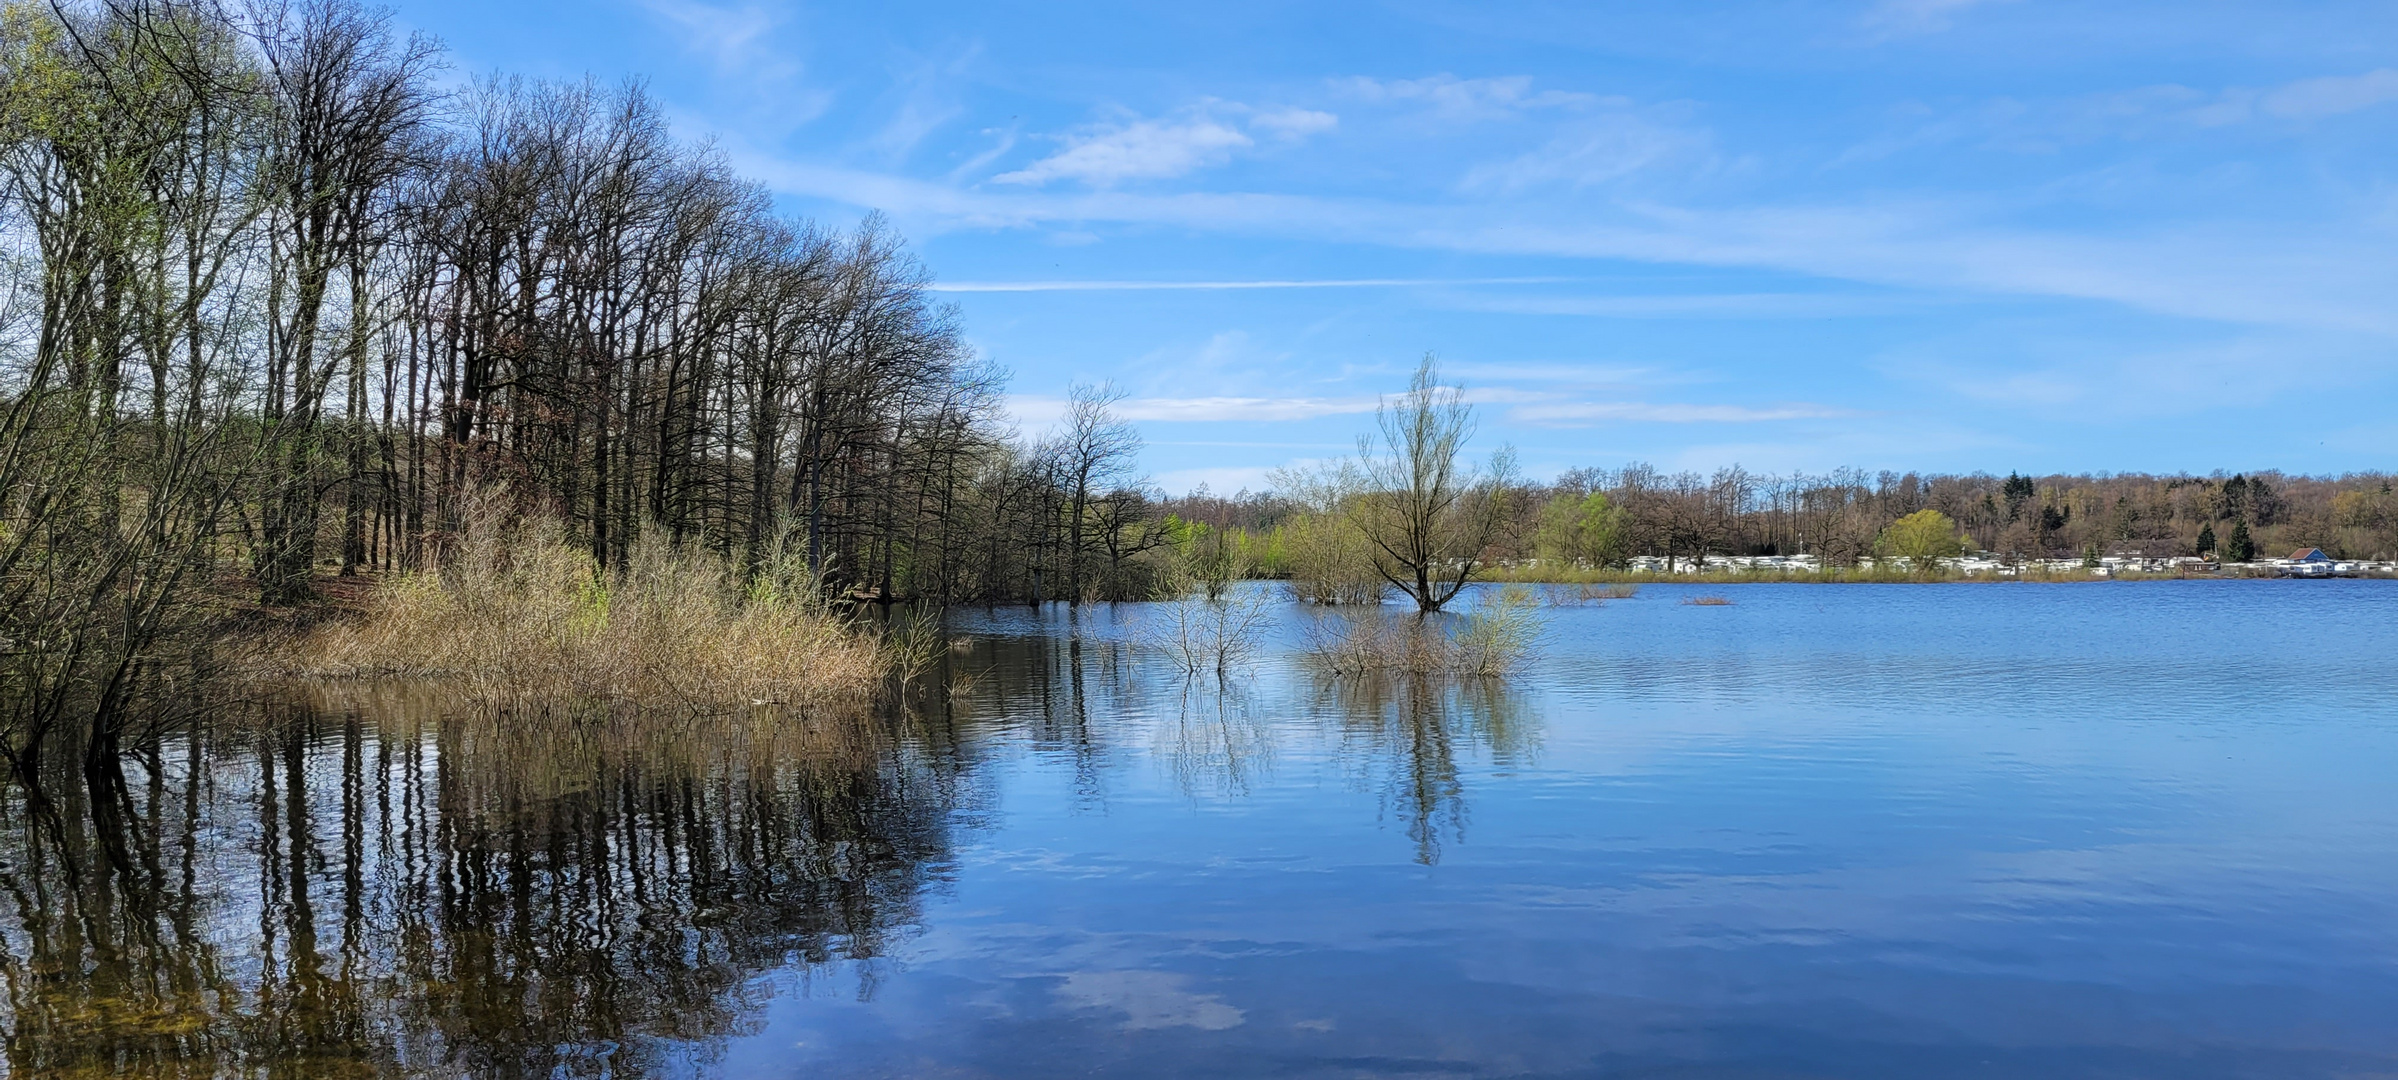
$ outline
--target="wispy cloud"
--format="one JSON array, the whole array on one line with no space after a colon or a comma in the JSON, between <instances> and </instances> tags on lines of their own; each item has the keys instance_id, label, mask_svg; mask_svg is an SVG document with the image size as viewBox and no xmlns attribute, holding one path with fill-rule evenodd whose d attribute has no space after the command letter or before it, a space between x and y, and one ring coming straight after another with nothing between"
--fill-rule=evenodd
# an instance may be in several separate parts
<instances>
[{"instance_id":1,"label":"wispy cloud","mask_svg":"<svg viewBox=\"0 0 2398 1080\"><path fill-rule=\"evenodd\" d=\"M1458 309L1507 313L1618 318L1803 319L1884 315L1934 302L1933 298L1911 295L1861 295L1826 293L1724 293L1684 295L1547 296L1478 296L1444 301L1446 306Z\"/></svg>"},{"instance_id":2,"label":"wispy cloud","mask_svg":"<svg viewBox=\"0 0 2398 1080\"><path fill-rule=\"evenodd\" d=\"M1154 478L1158 486L1168 492L1178 494L1188 493L1203 487L1216 494L1231 494L1243 491L1263 491L1272 488L1272 474L1279 469L1275 466L1220 466L1188 468L1164 472ZM1303 466L1305 461L1290 463Z\"/></svg>"},{"instance_id":3,"label":"wispy cloud","mask_svg":"<svg viewBox=\"0 0 2398 1080\"><path fill-rule=\"evenodd\" d=\"M1283 142L1295 142L1336 127L1337 117L1329 113L1291 108L1260 111L1232 103L1209 102L1169 118L1139 118L1095 126L1061 137L1065 148L1026 167L993 177L996 182L1036 186L1064 178L1103 188L1129 180L1173 178L1230 161L1235 153L1257 145L1252 132Z\"/></svg>"},{"instance_id":4,"label":"wispy cloud","mask_svg":"<svg viewBox=\"0 0 2398 1080\"><path fill-rule=\"evenodd\" d=\"M1123 419L1144 422L1288 422L1373 412L1382 400L1377 396L1319 397L1258 397L1208 396L1128 398L1114 406L1114 412ZM1009 411L1021 424L1038 429L1052 425L1066 414L1067 399L1045 395L1010 395Z\"/></svg>"},{"instance_id":5,"label":"wispy cloud","mask_svg":"<svg viewBox=\"0 0 2398 1080\"><path fill-rule=\"evenodd\" d=\"M1173 120L1144 119L1068 137L1064 149L1025 168L1001 174L993 179L1003 183L1037 185L1060 179L1074 179L1100 188L1131 179L1171 178L1228 161L1235 150L1253 145L1251 137L1233 126L1208 117L1196 116Z\"/></svg>"},{"instance_id":6,"label":"wispy cloud","mask_svg":"<svg viewBox=\"0 0 2398 1080\"><path fill-rule=\"evenodd\" d=\"M1294 141L1332 130L1338 125L1338 116L1328 112L1297 108L1285 108L1260 113L1250 119L1249 126L1254 130L1287 141Z\"/></svg>"},{"instance_id":7,"label":"wispy cloud","mask_svg":"<svg viewBox=\"0 0 2398 1080\"><path fill-rule=\"evenodd\" d=\"M2398 100L2398 69L2380 68L2363 74L2309 78L2290 83L2263 94L2259 100L2260 111L2276 116L2305 119L2342 114Z\"/></svg>"},{"instance_id":8,"label":"wispy cloud","mask_svg":"<svg viewBox=\"0 0 2398 1080\"><path fill-rule=\"evenodd\" d=\"M1628 99L1609 99L1561 128L1544 146L1518 157L1473 168L1464 176L1463 187L1512 192L1550 183L1579 188L1619 179L1668 162L1701 160L1709 153L1710 139L1706 132L1666 121L1661 109L1643 109Z\"/></svg>"},{"instance_id":9,"label":"wispy cloud","mask_svg":"<svg viewBox=\"0 0 2398 1080\"><path fill-rule=\"evenodd\" d=\"M1940 114L1916 104L1902 109L1902 130L1855 144L1832 160L1832 167L1886 159L1911 149L1974 146L1995 150L2050 155L2065 147L2115 139L2140 140L2211 138L2224 130L2251 125L2282 132L2301 131L2306 124L2398 102L2398 69L2382 68L2357 74L2310 77L2271 87L2230 86L2211 90L2176 84L2160 84L2048 99L1998 98Z\"/></svg>"},{"instance_id":10,"label":"wispy cloud","mask_svg":"<svg viewBox=\"0 0 2398 1080\"><path fill-rule=\"evenodd\" d=\"M1854 411L1809 404L1795 404L1760 407L1719 404L1617 402L1560 402L1517 406L1507 411L1508 419L1530 425L1563 427L1580 426L1606 421L1684 424L1701 423L1752 423L1848 417L1857 415Z\"/></svg>"},{"instance_id":11,"label":"wispy cloud","mask_svg":"<svg viewBox=\"0 0 2398 1080\"><path fill-rule=\"evenodd\" d=\"M1329 81L1334 92L1367 103L1407 103L1425 105L1434 116L1448 120L1485 120L1533 109L1548 109L1594 105L1602 99L1593 94L1547 89L1535 91L1531 76L1464 78L1446 73L1415 79L1378 79L1359 75Z\"/></svg>"},{"instance_id":12,"label":"wispy cloud","mask_svg":"<svg viewBox=\"0 0 2398 1080\"><path fill-rule=\"evenodd\" d=\"M933 292L974 293L1125 291L1179 291L1380 288L1546 284L1574 280L1554 277L1430 279L1416 278L1284 279L1191 281L1091 280L1015 281L970 281L940 282L927 287Z\"/></svg>"},{"instance_id":13,"label":"wispy cloud","mask_svg":"<svg viewBox=\"0 0 2398 1080\"><path fill-rule=\"evenodd\" d=\"M1881 39L1943 31L1952 27L1956 17L1971 9L2012 0L1879 0L1866 13L1862 23L1870 33Z\"/></svg>"},{"instance_id":14,"label":"wispy cloud","mask_svg":"<svg viewBox=\"0 0 2398 1080\"><path fill-rule=\"evenodd\" d=\"M2398 283L2385 243L2371 236L2225 224L2184 226L2137 235L2084 234L1980 223L1967 205L1945 201L1698 208L1645 204L1581 207L1569 214L1525 216L1502 209L1263 194L1093 192L1075 196L997 196L885 175L761 162L753 169L784 190L888 210L927 227L998 227L1070 222L1167 224L1233 234L1260 234L1471 253L1769 268L1913 289L2083 298L2206 320L2329 327L2398 335L2398 314L2386 301Z\"/></svg>"},{"instance_id":15,"label":"wispy cloud","mask_svg":"<svg viewBox=\"0 0 2398 1080\"><path fill-rule=\"evenodd\" d=\"M772 116L777 126L794 127L819 117L831 106L831 94L802 85L803 66L795 59L796 51L773 40L786 23L784 14L759 2L721 4L698 0L640 0L641 7L660 20L688 51L706 58L715 79L746 87L746 96L760 105L749 110L754 117ZM770 111L762 103L774 103Z\"/></svg>"}]
</instances>

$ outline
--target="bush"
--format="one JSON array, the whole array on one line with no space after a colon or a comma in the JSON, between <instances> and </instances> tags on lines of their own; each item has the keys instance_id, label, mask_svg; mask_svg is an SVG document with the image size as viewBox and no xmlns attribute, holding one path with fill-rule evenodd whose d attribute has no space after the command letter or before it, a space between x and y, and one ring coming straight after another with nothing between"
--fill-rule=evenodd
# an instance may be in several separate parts
<instances>
[{"instance_id":1,"label":"bush","mask_svg":"<svg viewBox=\"0 0 2398 1080\"><path fill-rule=\"evenodd\" d=\"M376 590L362 618L321 630L300 644L298 674L339 678L430 678L454 682L476 703L508 706L605 705L628 708L711 711L762 703L802 706L872 695L892 665L883 648L828 609L798 553L780 553L746 576L713 553L674 549L652 536L638 542L624 572L605 575L548 520L504 528L486 514L435 572L398 576Z\"/></svg>"},{"instance_id":2,"label":"bush","mask_svg":"<svg viewBox=\"0 0 2398 1080\"><path fill-rule=\"evenodd\" d=\"M1283 531L1282 546L1293 595L1302 602L1324 605L1380 605L1388 586L1374 564L1373 554L1362 531L1341 512L1303 516L1289 523Z\"/></svg>"},{"instance_id":3,"label":"bush","mask_svg":"<svg viewBox=\"0 0 2398 1080\"><path fill-rule=\"evenodd\" d=\"M1381 612L1326 618L1312 627L1304 650L1310 662L1327 674L1344 677L1381 673L1494 677L1510 674L1522 664L1542 630L1538 595L1522 585L1482 591L1475 606L1463 616L1395 615Z\"/></svg>"},{"instance_id":4,"label":"bush","mask_svg":"<svg viewBox=\"0 0 2398 1080\"><path fill-rule=\"evenodd\" d=\"M1271 595L1264 587L1231 591L1218 598L1195 596L1160 604L1156 609L1160 617L1143 628L1147 643L1162 651L1186 674L1214 673L1220 676L1254 658L1259 638L1271 623Z\"/></svg>"}]
</instances>

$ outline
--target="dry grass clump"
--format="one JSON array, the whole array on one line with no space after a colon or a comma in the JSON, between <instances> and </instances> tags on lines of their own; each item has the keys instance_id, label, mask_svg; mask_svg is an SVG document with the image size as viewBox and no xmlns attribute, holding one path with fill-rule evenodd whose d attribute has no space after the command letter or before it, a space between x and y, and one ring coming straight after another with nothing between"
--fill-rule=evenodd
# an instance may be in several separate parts
<instances>
[{"instance_id":1,"label":"dry grass clump","mask_svg":"<svg viewBox=\"0 0 2398 1080\"><path fill-rule=\"evenodd\" d=\"M1686 597L1680 602L1686 606L1733 606L1733 601L1727 597L1719 595L1701 595L1703 596Z\"/></svg>"},{"instance_id":2,"label":"dry grass clump","mask_svg":"<svg viewBox=\"0 0 2398 1080\"><path fill-rule=\"evenodd\" d=\"M510 527L474 527L436 572L407 575L383 584L372 597L362 619L322 629L299 644L299 673L333 678L432 678L455 684L477 703L505 705L584 705L711 711L760 703L802 706L871 695L891 666L881 646L829 610L797 555L779 556L745 579L727 560L708 552L676 551L654 539L639 543L624 572L603 576L553 521Z\"/></svg>"},{"instance_id":3,"label":"dry grass clump","mask_svg":"<svg viewBox=\"0 0 2398 1080\"><path fill-rule=\"evenodd\" d=\"M1325 673L1343 677L1382 673L1495 677L1511 674L1523 663L1542 628L1538 596L1527 587L1512 585L1482 594L1482 601L1462 617L1369 614L1318 621L1304 647L1309 661Z\"/></svg>"},{"instance_id":4,"label":"dry grass clump","mask_svg":"<svg viewBox=\"0 0 2398 1080\"><path fill-rule=\"evenodd\" d=\"M1637 595L1640 585L1626 583L1587 583L1583 584L1550 584L1542 587L1542 596L1551 606L1567 606L1582 605L1599 606L1610 600L1627 599Z\"/></svg>"}]
</instances>

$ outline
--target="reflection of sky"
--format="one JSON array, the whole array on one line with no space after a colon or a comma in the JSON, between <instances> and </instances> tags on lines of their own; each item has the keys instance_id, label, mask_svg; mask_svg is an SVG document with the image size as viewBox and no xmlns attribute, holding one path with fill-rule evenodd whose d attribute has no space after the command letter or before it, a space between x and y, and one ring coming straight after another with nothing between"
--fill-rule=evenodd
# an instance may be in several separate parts
<instances>
[{"instance_id":1,"label":"reflection of sky","mask_svg":"<svg viewBox=\"0 0 2398 1080\"><path fill-rule=\"evenodd\" d=\"M1430 728L1326 694L1286 664L1269 660L1228 697L1161 684L1099 640L1080 648L1086 722L1074 737L1051 716L1071 712L1071 656L1056 641L1003 640L976 658L1049 674L982 680L984 718L966 722L994 794L981 830L961 836L955 884L928 904L924 931L877 968L870 1001L787 994L733 1062L1046 1076L1065 1069L1124 1075L1381 1074L1441 1068L1470 1076L1696 1064L1815 1075L2156 1075L2326 1075L2398 1062L2386 1017L2398 1003L2398 801L2386 657L2398 636L2398 593L2372 583L2194 583L2187 585L1726 588L1731 608L1688 607L1666 586L1602 606L1553 610L1547 649L1506 708L1437 695ZM1454 766L1431 860L1413 833L1409 793L1431 755ZM1229 717L1239 731L1195 755L1171 732ZM1101 638L1137 638L1127 611L1101 615ZM1243 770L1235 785L1209 782L1209 769Z\"/></svg>"},{"instance_id":2,"label":"reflection of sky","mask_svg":"<svg viewBox=\"0 0 2398 1080\"><path fill-rule=\"evenodd\" d=\"M1152 443L1147 464L1168 487L1257 485L1273 465L1346 453L1375 395L1400 388L1415 356L1437 350L1488 406L1485 442L1514 441L1531 473L1645 457L1671 467L2055 470L2392 468L2393 278L2392 116L2398 113L2398 41L2378 0L2263 5L2148 1L1812 0L1728 4L1416 3L803 3L798 0L401 0L397 17L451 45L458 81L500 70L553 78L646 79L684 136L715 139L734 168L768 186L785 208L842 224L885 211L943 280L976 347L1013 372L1018 415L1045 424L1074 380L1116 380Z\"/></svg>"}]
</instances>

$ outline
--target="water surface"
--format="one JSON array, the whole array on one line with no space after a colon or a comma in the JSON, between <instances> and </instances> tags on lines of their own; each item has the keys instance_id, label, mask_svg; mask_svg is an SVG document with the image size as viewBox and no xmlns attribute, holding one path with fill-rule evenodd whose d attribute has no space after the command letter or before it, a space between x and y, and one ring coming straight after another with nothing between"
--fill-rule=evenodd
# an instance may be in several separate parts
<instances>
[{"instance_id":1,"label":"water surface","mask_svg":"<svg viewBox=\"0 0 2398 1080\"><path fill-rule=\"evenodd\" d=\"M19 799L0 831L0 959L11 1071L811 1076L1975 1076L2342 1077L2398 1073L2398 585L2327 581L1717 587L1731 607L1680 605L1693 591L1653 585L1631 600L1553 609L1540 655L1510 683L1319 681L1290 652L1316 613L1288 608L1261 660L1223 683L1179 677L1142 644L1143 605L962 614L946 692L856 729L771 722L564 733L444 717L443 703L398 691L313 702L294 722L172 747L115 805L36 816Z\"/></svg>"}]
</instances>

